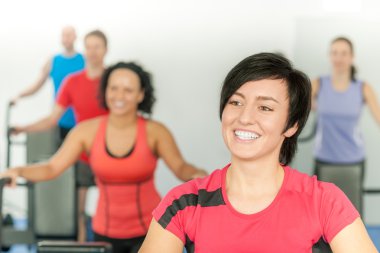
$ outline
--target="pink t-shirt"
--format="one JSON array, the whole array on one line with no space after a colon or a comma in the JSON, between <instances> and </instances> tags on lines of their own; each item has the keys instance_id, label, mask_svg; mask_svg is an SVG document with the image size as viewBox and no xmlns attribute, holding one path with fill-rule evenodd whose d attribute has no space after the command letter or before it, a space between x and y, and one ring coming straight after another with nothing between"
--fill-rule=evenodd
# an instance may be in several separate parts
<instances>
[{"instance_id":1,"label":"pink t-shirt","mask_svg":"<svg viewBox=\"0 0 380 253\"><path fill-rule=\"evenodd\" d=\"M189 252L203 253L218 252L275 252L287 253L312 252L312 246L323 237L327 242L331 241L338 232L358 218L359 214L343 192L333 184L319 181L315 176L312 177L289 167L284 167L285 176L281 188L273 202L265 209L257 213L248 215L240 213L231 206L226 193L225 182L226 175L229 165L221 170L217 170L207 177L190 181L177 187L170 191L153 212L153 216L159 224L182 240Z\"/></svg>"}]
</instances>

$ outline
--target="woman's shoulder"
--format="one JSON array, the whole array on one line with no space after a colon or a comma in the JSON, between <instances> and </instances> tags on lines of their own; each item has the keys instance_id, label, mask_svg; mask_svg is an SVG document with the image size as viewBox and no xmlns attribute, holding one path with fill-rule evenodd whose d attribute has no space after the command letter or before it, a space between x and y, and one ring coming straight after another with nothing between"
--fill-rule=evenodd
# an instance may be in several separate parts
<instances>
[{"instance_id":1,"label":"woman's shoulder","mask_svg":"<svg viewBox=\"0 0 380 253\"><path fill-rule=\"evenodd\" d=\"M308 173L302 172L297 169L293 168L289 166L286 166L285 169L289 181L288 188L293 190L295 191L307 193L316 193L316 191L322 191L329 188L334 187L334 185L330 183L325 182L318 180L317 176L315 175L309 175Z\"/></svg>"},{"instance_id":2,"label":"woman's shoulder","mask_svg":"<svg viewBox=\"0 0 380 253\"><path fill-rule=\"evenodd\" d=\"M320 82L325 81L331 79L331 76L329 75L320 75L313 78L315 79L312 79L312 82L315 83L322 83Z\"/></svg>"},{"instance_id":3,"label":"woman's shoulder","mask_svg":"<svg viewBox=\"0 0 380 253\"><path fill-rule=\"evenodd\" d=\"M323 86L322 84L329 81L330 79L330 77L326 75L322 76L319 76L311 80L312 91L312 95L313 97L317 96L319 92Z\"/></svg>"},{"instance_id":4,"label":"woman's shoulder","mask_svg":"<svg viewBox=\"0 0 380 253\"><path fill-rule=\"evenodd\" d=\"M98 129L100 123L104 118L106 116L100 116L95 118L94 118L83 121L79 123L74 127L73 131L77 133L78 134L89 136L93 136L96 132Z\"/></svg>"},{"instance_id":5,"label":"woman's shoulder","mask_svg":"<svg viewBox=\"0 0 380 253\"><path fill-rule=\"evenodd\" d=\"M292 176L291 177L292 182L288 188L292 191L290 195L286 196L295 196L293 204L301 203L301 206L307 206L314 214L314 218L318 221L322 228L324 238L329 242L330 242L338 232L346 226L352 223L355 219L359 217L359 213L343 191L338 187L335 184L318 180L316 176L311 176L305 173L300 172L294 169L291 169Z\"/></svg>"},{"instance_id":6,"label":"woman's shoulder","mask_svg":"<svg viewBox=\"0 0 380 253\"><path fill-rule=\"evenodd\" d=\"M197 199L200 195L205 194L209 194L221 191L222 181L222 176L223 170L219 169L213 171L210 175L201 178L197 178L181 184L171 189L165 197L166 200L170 203L175 200L185 196L192 196Z\"/></svg>"},{"instance_id":7,"label":"woman's shoulder","mask_svg":"<svg viewBox=\"0 0 380 253\"><path fill-rule=\"evenodd\" d=\"M154 136L167 136L167 134L170 134L170 130L162 123L153 119L148 118L140 117L140 119L144 120L146 124L146 128L149 135Z\"/></svg>"},{"instance_id":8,"label":"woman's shoulder","mask_svg":"<svg viewBox=\"0 0 380 253\"><path fill-rule=\"evenodd\" d=\"M182 220L186 223L187 222L191 223L194 212L199 208L206 206L219 205L224 203L223 200L221 188L221 181L222 170L216 170L206 177L194 179L175 187L168 192L154 211L153 215L160 224L165 226L172 222L174 216L178 218L174 220ZM178 213L179 209L182 212Z\"/></svg>"},{"instance_id":9,"label":"woman's shoulder","mask_svg":"<svg viewBox=\"0 0 380 253\"><path fill-rule=\"evenodd\" d=\"M139 118L146 122L147 126L152 128L159 129L166 128L166 126L162 123L158 121L151 118L147 118L145 117L139 116Z\"/></svg>"},{"instance_id":10,"label":"woman's shoulder","mask_svg":"<svg viewBox=\"0 0 380 253\"><path fill-rule=\"evenodd\" d=\"M93 128L97 128L101 121L104 120L105 116L103 115L104 116L100 116L93 118L85 120L79 123L78 123L76 127L79 128L86 130L91 130Z\"/></svg>"}]
</instances>

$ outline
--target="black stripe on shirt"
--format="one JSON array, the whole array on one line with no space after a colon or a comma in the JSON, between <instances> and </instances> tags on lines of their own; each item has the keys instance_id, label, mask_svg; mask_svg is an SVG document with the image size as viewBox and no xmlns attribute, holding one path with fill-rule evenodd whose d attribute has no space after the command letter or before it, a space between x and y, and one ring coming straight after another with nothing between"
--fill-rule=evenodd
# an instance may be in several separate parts
<instances>
[{"instance_id":1,"label":"black stripe on shirt","mask_svg":"<svg viewBox=\"0 0 380 253\"><path fill-rule=\"evenodd\" d=\"M187 253L194 253L195 251L195 249L194 242L190 240L190 239L186 233L186 242L185 246L186 250Z\"/></svg>"},{"instance_id":2,"label":"black stripe on shirt","mask_svg":"<svg viewBox=\"0 0 380 253\"><path fill-rule=\"evenodd\" d=\"M332 251L328 243L324 241L323 237L321 237L318 242L313 245L313 252L317 252L332 253Z\"/></svg>"},{"instance_id":3,"label":"black stripe on shirt","mask_svg":"<svg viewBox=\"0 0 380 253\"><path fill-rule=\"evenodd\" d=\"M203 189L199 189L198 194L191 193L193 194L185 194L173 201L171 205L167 207L166 211L164 213L158 221L159 224L165 229L171 221L172 218L176 215L178 211L182 210L190 206L197 206L198 204L202 207L209 207L214 206L225 205L222 194L221 188L211 192L209 192Z\"/></svg>"}]
</instances>

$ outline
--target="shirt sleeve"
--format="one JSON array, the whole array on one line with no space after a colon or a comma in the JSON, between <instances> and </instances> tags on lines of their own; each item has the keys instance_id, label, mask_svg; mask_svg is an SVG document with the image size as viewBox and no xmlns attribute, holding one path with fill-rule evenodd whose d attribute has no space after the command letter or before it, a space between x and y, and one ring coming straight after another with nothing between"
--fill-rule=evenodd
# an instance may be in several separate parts
<instances>
[{"instance_id":1,"label":"shirt sleeve","mask_svg":"<svg viewBox=\"0 0 380 253\"><path fill-rule=\"evenodd\" d=\"M61 106L65 108L71 106L72 102L70 93L73 80L70 76L63 80L62 84L59 89L56 99L56 103Z\"/></svg>"},{"instance_id":2,"label":"shirt sleeve","mask_svg":"<svg viewBox=\"0 0 380 253\"><path fill-rule=\"evenodd\" d=\"M196 205L194 205L194 199L192 199L195 195L191 193L187 193L186 189L189 184L186 183L171 190L163 199L157 207L153 212L153 218L165 229L169 231L179 238L185 245L186 241L186 228L192 220L191 214L194 210Z\"/></svg>"},{"instance_id":3,"label":"shirt sleeve","mask_svg":"<svg viewBox=\"0 0 380 253\"><path fill-rule=\"evenodd\" d=\"M358 212L351 202L343 192L343 191L333 184L326 183L323 194L322 194L320 215L323 231L324 237L328 243L343 229L347 226L351 224L360 216Z\"/></svg>"}]
</instances>

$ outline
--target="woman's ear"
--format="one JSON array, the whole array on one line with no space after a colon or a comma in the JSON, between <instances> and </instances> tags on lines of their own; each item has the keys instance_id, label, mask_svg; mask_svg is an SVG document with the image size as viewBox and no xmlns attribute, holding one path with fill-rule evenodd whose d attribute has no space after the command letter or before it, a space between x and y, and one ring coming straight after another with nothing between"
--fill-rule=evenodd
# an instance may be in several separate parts
<instances>
[{"instance_id":1,"label":"woman's ear","mask_svg":"<svg viewBox=\"0 0 380 253\"><path fill-rule=\"evenodd\" d=\"M140 92L138 99L138 103L140 104L144 99L145 95L145 91L143 88Z\"/></svg>"},{"instance_id":2,"label":"woman's ear","mask_svg":"<svg viewBox=\"0 0 380 253\"><path fill-rule=\"evenodd\" d=\"M295 123L292 127L289 128L284 132L284 136L288 138L291 137L297 132L298 128L298 123Z\"/></svg>"}]
</instances>

